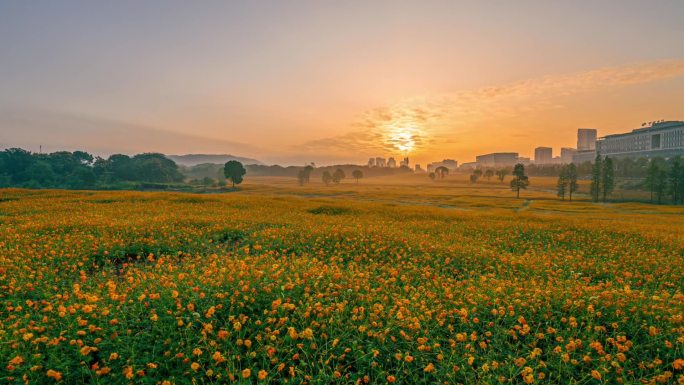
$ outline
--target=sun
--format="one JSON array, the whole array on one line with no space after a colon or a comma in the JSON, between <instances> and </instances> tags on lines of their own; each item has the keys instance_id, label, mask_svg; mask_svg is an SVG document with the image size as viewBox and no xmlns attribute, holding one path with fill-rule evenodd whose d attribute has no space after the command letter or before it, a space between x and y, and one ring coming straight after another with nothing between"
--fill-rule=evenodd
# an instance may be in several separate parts
<instances>
[{"instance_id":1,"label":"sun","mask_svg":"<svg viewBox=\"0 0 684 385\"><path fill-rule=\"evenodd\" d=\"M413 127L395 127L389 129L387 133L387 141L391 146L391 147L404 153L408 153L414 150L417 144L417 141L420 136L417 128Z\"/></svg>"}]
</instances>

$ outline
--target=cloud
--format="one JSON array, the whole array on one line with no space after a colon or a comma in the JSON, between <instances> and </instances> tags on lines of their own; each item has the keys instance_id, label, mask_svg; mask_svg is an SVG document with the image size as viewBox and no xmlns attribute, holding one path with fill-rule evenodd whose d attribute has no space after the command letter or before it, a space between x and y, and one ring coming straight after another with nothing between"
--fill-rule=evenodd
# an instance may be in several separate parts
<instances>
[{"instance_id":1,"label":"cloud","mask_svg":"<svg viewBox=\"0 0 684 385\"><path fill-rule=\"evenodd\" d=\"M501 85L443 94L411 97L390 105L368 110L352 123L349 132L337 136L309 141L296 148L305 151L353 151L368 154L397 152L402 145L392 138L392 133L403 127L413 131L416 151L436 143L455 143L454 134L475 133L484 122L494 122L498 120L521 116L528 116L539 111L565 108L560 98L612 88L630 86L684 76L684 58L624 66L603 68L579 73L547 76Z\"/></svg>"}]
</instances>

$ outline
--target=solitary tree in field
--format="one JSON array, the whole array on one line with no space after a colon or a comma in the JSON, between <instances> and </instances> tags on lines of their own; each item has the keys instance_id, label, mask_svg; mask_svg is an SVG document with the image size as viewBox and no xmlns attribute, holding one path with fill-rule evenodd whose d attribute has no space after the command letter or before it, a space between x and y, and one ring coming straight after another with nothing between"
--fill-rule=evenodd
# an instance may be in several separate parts
<instances>
[{"instance_id":1,"label":"solitary tree in field","mask_svg":"<svg viewBox=\"0 0 684 385\"><path fill-rule=\"evenodd\" d=\"M519 198L520 190L525 189L529 186L529 179L525 173L525 169L523 164L518 163L514 167L513 174L513 178L510 183L511 189L516 192L516 198Z\"/></svg>"},{"instance_id":2,"label":"solitary tree in field","mask_svg":"<svg viewBox=\"0 0 684 385\"><path fill-rule=\"evenodd\" d=\"M324 171L322 175L322 180L323 182L327 187L333 179L333 178L329 171Z\"/></svg>"},{"instance_id":3,"label":"solitary tree in field","mask_svg":"<svg viewBox=\"0 0 684 385\"><path fill-rule=\"evenodd\" d=\"M487 180L488 181L490 180L493 175L494 177L494 171L492 169L488 169L484 172L484 176Z\"/></svg>"},{"instance_id":4,"label":"solitary tree in field","mask_svg":"<svg viewBox=\"0 0 684 385\"><path fill-rule=\"evenodd\" d=\"M233 188L237 184L242 183L244 175L247 173L244 167L239 161L232 160L225 163L224 168L224 174L227 179L231 180Z\"/></svg>"},{"instance_id":5,"label":"solitary tree in field","mask_svg":"<svg viewBox=\"0 0 684 385\"><path fill-rule=\"evenodd\" d=\"M570 163L567 167L566 176L568 184L567 192L569 196L569 200L572 201L572 196L578 189L578 182L577 184L578 176L577 169L574 163Z\"/></svg>"},{"instance_id":6,"label":"solitary tree in field","mask_svg":"<svg viewBox=\"0 0 684 385\"><path fill-rule=\"evenodd\" d=\"M342 180L346 178L346 176L343 170L338 168L333 174L332 177L332 181L335 183L340 183Z\"/></svg>"},{"instance_id":7,"label":"solitary tree in field","mask_svg":"<svg viewBox=\"0 0 684 385\"><path fill-rule=\"evenodd\" d=\"M567 166L563 166L560 173L557 183L557 195L563 200L565 200L565 196L568 189L568 185L569 183L567 175Z\"/></svg>"},{"instance_id":8,"label":"solitary tree in field","mask_svg":"<svg viewBox=\"0 0 684 385\"><path fill-rule=\"evenodd\" d=\"M499 181L503 183L504 180L506 175L508 175L508 170L504 169L501 169L496 171L496 175Z\"/></svg>"},{"instance_id":9,"label":"solitary tree in field","mask_svg":"<svg viewBox=\"0 0 684 385\"><path fill-rule=\"evenodd\" d=\"M306 183L306 173L304 169L303 169L299 171L297 177L299 185L302 186Z\"/></svg>"},{"instance_id":10,"label":"solitary tree in field","mask_svg":"<svg viewBox=\"0 0 684 385\"><path fill-rule=\"evenodd\" d=\"M356 183L358 184L359 179L363 178L363 172L360 170L357 169L352 172L352 177L356 179Z\"/></svg>"},{"instance_id":11,"label":"solitary tree in field","mask_svg":"<svg viewBox=\"0 0 684 385\"><path fill-rule=\"evenodd\" d=\"M449 169L443 166L440 166L435 169L435 174L441 179L442 179L449 174Z\"/></svg>"},{"instance_id":12,"label":"solitary tree in field","mask_svg":"<svg viewBox=\"0 0 684 385\"><path fill-rule=\"evenodd\" d=\"M602 173L601 177L602 197L605 203L609 194L610 195L613 190L615 185L614 170L614 166L611 158L606 157L603 162Z\"/></svg>"},{"instance_id":13,"label":"solitary tree in field","mask_svg":"<svg viewBox=\"0 0 684 385\"><path fill-rule=\"evenodd\" d=\"M598 202L601 189L602 164L602 160L601 156L597 154L597 155L593 164L591 173L592 177L590 190L593 202Z\"/></svg>"}]
</instances>

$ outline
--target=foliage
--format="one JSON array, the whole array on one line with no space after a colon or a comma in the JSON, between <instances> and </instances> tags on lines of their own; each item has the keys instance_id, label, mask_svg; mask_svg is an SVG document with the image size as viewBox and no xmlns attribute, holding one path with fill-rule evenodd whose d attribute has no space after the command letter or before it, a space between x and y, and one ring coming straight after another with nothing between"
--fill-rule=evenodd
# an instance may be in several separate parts
<instances>
[{"instance_id":1,"label":"foliage","mask_svg":"<svg viewBox=\"0 0 684 385\"><path fill-rule=\"evenodd\" d=\"M327 171L324 171L322 175L322 179L323 183L327 186L328 185L333 181L333 177L330 172L326 170Z\"/></svg>"},{"instance_id":2,"label":"foliage","mask_svg":"<svg viewBox=\"0 0 684 385\"><path fill-rule=\"evenodd\" d=\"M339 184L342 180L346 178L346 174L345 173L342 169L338 168L332 175L332 180L334 183Z\"/></svg>"},{"instance_id":3,"label":"foliage","mask_svg":"<svg viewBox=\"0 0 684 385\"><path fill-rule=\"evenodd\" d=\"M503 183L503 182L505 178L509 173L508 169L500 169L496 171L496 175L498 180Z\"/></svg>"},{"instance_id":4,"label":"foliage","mask_svg":"<svg viewBox=\"0 0 684 385\"><path fill-rule=\"evenodd\" d=\"M36 154L20 149L12 148L0 152L0 173L2 185L7 186L47 188L91 189L109 186L113 184L126 182L161 183L175 183L183 181L183 177L175 163L161 154L151 153L139 154L132 157L119 154L111 155L108 159L96 158L86 152L80 151L69 152L61 151L48 154Z\"/></svg>"},{"instance_id":5,"label":"foliage","mask_svg":"<svg viewBox=\"0 0 684 385\"><path fill-rule=\"evenodd\" d=\"M240 161L232 160L225 163L224 168L224 174L227 180L231 180L233 188L237 184L242 183L244 175L246 174L246 170Z\"/></svg>"},{"instance_id":6,"label":"foliage","mask_svg":"<svg viewBox=\"0 0 684 385\"><path fill-rule=\"evenodd\" d=\"M362 171L358 169L357 169L352 172L352 177L356 179L357 185L359 180L359 179L363 178L364 175Z\"/></svg>"},{"instance_id":7,"label":"foliage","mask_svg":"<svg viewBox=\"0 0 684 385\"><path fill-rule=\"evenodd\" d=\"M519 163L514 166L513 173L513 178L510 183L511 189L516 192L516 198L519 198L520 190L525 189L529 186L529 180L525 172L525 166Z\"/></svg>"}]
</instances>

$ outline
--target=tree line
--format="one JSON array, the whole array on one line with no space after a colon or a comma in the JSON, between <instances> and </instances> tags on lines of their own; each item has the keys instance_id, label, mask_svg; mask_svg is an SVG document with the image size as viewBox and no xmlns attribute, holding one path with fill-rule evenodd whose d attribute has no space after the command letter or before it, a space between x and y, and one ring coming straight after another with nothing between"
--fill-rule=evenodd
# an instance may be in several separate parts
<instances>
[{"instance_id":1,"label":"tree line","mask_svg":"<svg viewBox=\"0 0 684 385\"><path fill-rule=\"evenodd\" d=\"M644 158L636 161L629 159L615 160L609 157L602 157L598 154L591 166L591 182L589 191L593 202L606 202L616 186L617 175L624 176L627 169L635 173L626 174L628 178L641 177L641 181L634 186L650 191L650 201L662 204L669 197L669 203L676 205L684 203L684 165L681 156L672 157L667 160L657 157L649 160ZM562 165L557 186L557 195L563 200L568 193L571 201L572 194L577 190L577 182L578 174L575 164ZM640 172L634 172L635 168Z\"/></svg>"},{"instance_id":2,"label":"tree line","mask_svg":"<svg viewBox=\"0 0 684 385\"><path fill-rule=\"evenodd\" d=\"M184 177L179 171L175 162L158 153L145 153L132 156L117 154L112 155L107 158L97 157L83 151L62 151L46 154L34 153L18 148L11 148L0 152L0 187L51 188L80 189L103 188L125 188L130 182L157 183L175 183L182 182Z\"/></svg>"}]
</instances>

